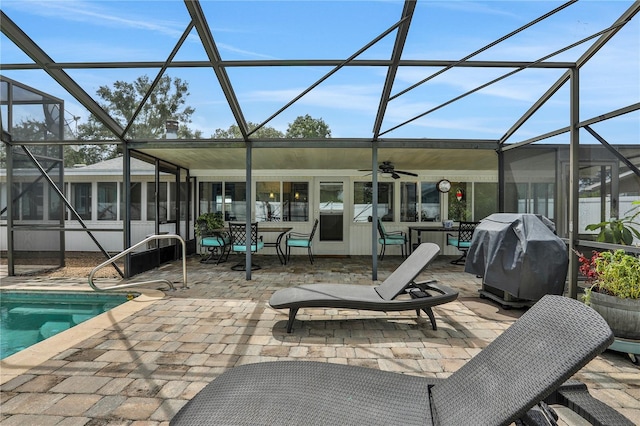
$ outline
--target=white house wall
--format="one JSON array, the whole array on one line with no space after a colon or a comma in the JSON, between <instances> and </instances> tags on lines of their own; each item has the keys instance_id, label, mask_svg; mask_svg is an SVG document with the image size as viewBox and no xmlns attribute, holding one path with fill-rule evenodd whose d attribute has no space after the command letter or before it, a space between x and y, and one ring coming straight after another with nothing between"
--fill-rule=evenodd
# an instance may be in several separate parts
<instances>
[{"instance_id":1,"label":"white house wall","mask_svg":"<svg viewBox=\"0 0 640 426\"><path fill-rule=\"evenodd\" d=\"M318 213L315 186L321 180L326 181L338 176L349 186L346 193L352 195L354 182L370 182L370 173L350 170L254 170L252 178L251 194L255 200L257 181L309 182L309 222L285 222L297 232L309 233ZM95 165L84 168L65 169L65 184L68 188L72 183L85 182L92 182L92 204L93 220L84 220L86 226L91 229L107 228L112 229L123 229L122 221L99 221L94 219L97 213L97 182L122 182L122 174L120 170L106 169ZM420 177L395 180L379 176L379 182L394 182L394 204L395 212L394 217L399 218L400 200L399 182L436 182L444 177L452 181L471 182L497 182L497 173L489 171L469 171L452 173L445 170L432 170L430 171L416 171ZM344 208L349 224L345 232L346 253L353 255L371 255L371 222L352 222L354 210L351 195L345 198ZM245 170L191 170L189 174L199 182L245 182ZM65 238L67 251L100 251L91 239L82 231L66 232ZM114 253L123 250L123 234L117 231L93 231L94 235L106 251ZM139 242L154 232L154 221L136 220L131 222L132 244ZM456 248L445 246L444 234L439 232L423 233L423 241L433 241L441 246L443 254L454 255L458 253ZM132 182L153 182L155 176L151 170L145 171L132 171ZM407 231L407 227L419 223L417 222L385 222L385 227L390 231ZM142 185L142 205L141 217L146 218L146 185ZM7 250L6 226L0 229L2 236L0 243L0 249ZM447 212L447 195L441 195L441 212ZM161 225L161 231L175 232L174 224ZM65 226L72 228L80 228L79 223L70 219ZM161 175L161 181L175 182L175 178L170 175ZM261 222L261 226L281 226L282 223ZM399 250L391 247L389 254L399 254ZM264 251L265 254L275 254L274 249L269 248ZM429 222L428 225L439 226L442 222ZM196 190L194 206L200 197ZM194 217L201 212L192 212ZM273 235L267 235L268 240ZM193 235L192 229L189 235Z\"/></svg>"}]
</instances>

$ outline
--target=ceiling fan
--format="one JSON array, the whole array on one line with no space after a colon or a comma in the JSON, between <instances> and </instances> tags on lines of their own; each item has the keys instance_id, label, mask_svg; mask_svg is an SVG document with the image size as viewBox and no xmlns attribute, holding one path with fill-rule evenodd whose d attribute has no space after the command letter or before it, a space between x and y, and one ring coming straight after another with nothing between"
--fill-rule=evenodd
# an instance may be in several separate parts
<instances>
[{"instance_id":1,"label":"ceiling fan","mask_svg":"<svg viewBox=\"0 0 640 426\"><path fill-rule=\"evenodd\" d=\"M383 161L378 167L378 173L389 174L394 179L399 179L401 174L409 176L419 176L416 174L411 172L396 170L394 164L389 161ZM362 171L372 171L370 170L359 170Z\"/></svg>"}]
</instances>

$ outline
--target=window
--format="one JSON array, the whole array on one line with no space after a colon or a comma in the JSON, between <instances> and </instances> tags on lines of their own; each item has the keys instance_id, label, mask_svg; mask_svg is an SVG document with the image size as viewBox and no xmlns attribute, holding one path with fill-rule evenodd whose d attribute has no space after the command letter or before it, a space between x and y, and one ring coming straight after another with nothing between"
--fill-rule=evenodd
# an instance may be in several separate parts
<instances>
[{"instance_id":1,"label":"window","mask_svg":"<svg viewBox=\"0 0 640 426\"><path fill-rule=\"evenodd\" d=\"M159 217L158 219L159 223L165 223L167 220L167 182L159 182L159 193L157 199L158 199ZM152 221L156 220L156 203L155 182L147 182L147 220Z\"/></svg>"},{"instance_id":2,"label":"window","mask_svg":"<svg viewBox=\"0 0 640 426\"><path fill-rule=\"evenodd\" d=\"M166 223L171 219L170 214L170 206L169 199L168 188L170 184L166 182L160 182L157 200L159 208L159 223Z\"/></svg>"},{"instance_id":3,"label":"window","mask_svg":"<svg viewBox=\"0 0 640 426\"><path fill-rule=\"evenodd\" d=\"M367 222L372 214L372 202L373 194L371 182L354 182L354 209L353 222ZM378 218L384 221L394 221L393 188L393 183L389 182L378 182Z\"/></svg>"},{"instance_id":4,"label":"window","mask_svg":"<svg viewBox=\"0 0 640 426\"><path fill-rule=\"evenodd\" d=\"M441 213L441 201L440 192L438 191L436 182L421 182L421 197L420 220L422 222L439 222Z\"/></svg>"},{"instance_id":5,"label":"window","mask_svg":"<svg viewBox=\"0 0 640 426\"><path fill-rule=\"evenodd\" d=\"M226 182L224 186L225 194L225 200L224 204L225 212L225 220L230 221L246 221L246 186L245 182Z\"/></svg>"},{"instance_id":6,"label":"window","mask_svg":"<svg viewBox=\"0 0 640 426\"><path fill-rule=\"evenodd\" d=\"M256 222L269 221L281 221L281 207L280 186L280 182L256 182L256 195L255 216Z\"/></svg>"},{"instance_id":7,"label":"window","mask_svg":"<svg viewBox=\"0 0 640 426\"><path fill-rule=\"evenodd\" d=\"M188 209L188 205L187 203L189 198L190 192L192 186L186 182L180 182L179 185L179 195L178 193L179 204L180 220L182 221L186 220L187 216ZM189 212L191 217L191 212Z\"/></svg>"},{"instance_id":8,"label":"window","mask_svg":"<svg viewBox=\"0 0 640 426\"><path fill-rule=\"evenodd\" d=\"M400 217L402 222L415 222L418 220L417 209L417 184L412 182L402 182L400 185L401 196L400 203Z\"/></svg>"},{"instance_id":9,"label":"window","mask_svg":"<svg viewBox=\"0 0 640 426\"><path fill-rule=\"evenodd\" d=\"M223 186L222 182L199 182L199 214L219 212L223 211Z\"/></svg>"},{"instance_id":10,"label":"window","mask_svg":"<svg viewBox=\"0 0 640 426\"><path fill-rule=\"evenodd\" d=\"M92 201L91 194L91 183L71 183L71 204L82 220L91 220L92 216L91 205ZM74 220L76 219L72 214L70 219Z\"/></svg>"},{"instance_id":11,"label":"window","mask_svg":"<svg viewBox=\"0 0 640 426\"><path fill-rule=\"evenodd\" d=\"M309 186L308 182L283 182L283 198L282 221L301 222L305 222L309 220Z\"/></svg>"},{"instance_id":12,"label":"window","mask_svg":"<svg viewBox=\"0 0 640 426\"><path fill-rule=\"evenodd\" d=\"M142 182L131 182L130 187L130 220L141 220L142 198ZM125 217L122 214L121 217ZM122 205L124 208L124 203Z\"/></svg>"},{"instance_id":13,"label":"window","mask_svg":"<svg viewBox=\"0 0 640 426\"><path fill-rule=\"evenodd\" d=\"M43 193L44 188L42 182L37 182L35 183L23 183L22 186L23 193L20 198L21 202L22 215L22 219L27 220L43 220L43 204L44 200Z\"/></svg>"},{"instance_id":14,"label":"window","mask_svg":"<svg viewBox=\"0 0 640 426\"><path fill-rule=\"evenodd\" d=\"M169 182L167 186L168 186L169 193L165 193L166 198L164 202L167 217L166 215L165 221L171 222L176 221L177 200L179 195L176 188L177 187L176 182Z\"/></svg>"},{"instance_id":15,"label":"window","mask_svg":"<svg viewBox=\"0 0 640 426\"><path fill-rule=\"evenodd\" d=\"M448 193L448 214L446 219L457 221L472 221L471 201L473 196L472 189L472 184L469 182L451 182L451 189Z\"/></svg>"},{"instance_id":16,"label":"window","mask_svg":"<svg viewBox=\"0 0 640 426\"><path fill-rule=\"evenodd\" d=\"M5 182L1 182L3 183L0 183L0 219L2 220L6 220L7 218L7 204L6 204L8 196L7 191L7 185Z\"/></svg>"},{"instance_id":17,"label":"window","mask_svg":"<svg viewBox=\"0 0 640 426\"><path fill-rule=\"evenodd\" d=\"M63 204L61 199L56 190L49 185L48 184L49 191L48 189L49 215L49 220L59 220L62 216L63 209L62 208Z\"/></svg>"},{"instance_id":18,"label":"window","mask_svg":"<svg viewBox=\"0 0 640 426\"><path fill-rule=\"evenodd\" d=\"M98 213L97 220L117 220L117 182L98 182L97 186L98 194L98 207L97 205Z\"/></svg>"},{"instance_id":19,"label":"window","mask_svg":"<svg viewBox=\"0 0 640 426\"><path fill-rule=\"evenodd\" d=\"M498 211L498 201L497 197L498 193L498 183L474 183L474 220L480 220Z\"/></svg>"}]
</instances>

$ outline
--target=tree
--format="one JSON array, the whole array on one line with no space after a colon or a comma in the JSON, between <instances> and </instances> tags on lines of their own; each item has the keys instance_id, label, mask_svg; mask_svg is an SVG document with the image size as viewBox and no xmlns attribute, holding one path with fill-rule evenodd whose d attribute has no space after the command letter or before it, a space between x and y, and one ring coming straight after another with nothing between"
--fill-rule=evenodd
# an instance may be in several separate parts
<instances>
[{"instance_id":1,"label":"tree","mask_svg":"<svg viewBox=\"0 0 640 426\"><path fill-rule=\"evenodd\" d=\"M302 116L298 116L293 123L289 123L286 135L270 126L264 126L254 133L251 137L264 139L273 138L331 138L331 132L327 124L321 119L315 119L308 115ZM237 124L233 124L227 129L216 129L211 138L224 139L238 139L243 137ZM251 129L257 127L257 123L247 122L248 128Z\"/></svg>"},{"instance_id":2,"label":"tree","mask_svg":"<svg viewBox=\"0 0 640 426\"><path fill-rule=\"evenodd\" d=\"M216 129L212 137L218 139L224 139L243 138L239 127L237 124L233 124L227 129ZM284 137L283 133L270 126L264 126L254 133L251 137L262 138L282 138ZM250 122L247 122L248 128L251 129L256 128L258 124Z\"/></svg>"},{"instance_id":3,"label":"tree","mask_svg":"<svg viewBox=\"0 0 640 426\"><path fill-rule=\"evenodd\" d=\"M331 138L331 132L328 125L321 118L317 119L312 118L309 114L302 116L298 116L293 123L290 123L286 133L286 137L291 138Z\"/></svg>"},{"instance_id":4,"label":"tree","mask_svg":"<svg viewBox=\"0 0 640 426\"><path fill-rule=\"evenodd\" d=\"M165 137L165 128L167 120L175 120L179 122L178 137L187 138L202 138L201 132L192 130L187 126L195 109L186 105L186 99L189 95L188 82L168 76L163 76L145 103L125 136L128 139L160 139ZM151 85L149 77L145 75L137 78L133 83L122 81L113 82L112 88L108 86L102 86L96 91L97 96L103 100L100 105L110 116L124 127L128 124ZM72 163L83 163L90 164L94 162L113 158L119 154L118 150L116 145L83 145L74 152L66 151L75 159ZM78 125L78 139L85 140L111 140L117 138L95 116L91 115L86 123ZM85 154L87 161L79 161Z\"/></svg>"}]
</instances>

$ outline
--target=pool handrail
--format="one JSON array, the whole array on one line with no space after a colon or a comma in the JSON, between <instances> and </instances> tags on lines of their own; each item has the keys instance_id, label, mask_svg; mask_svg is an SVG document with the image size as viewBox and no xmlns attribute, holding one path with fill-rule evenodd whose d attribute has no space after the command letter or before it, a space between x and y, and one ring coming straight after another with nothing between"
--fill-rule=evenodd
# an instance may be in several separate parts
<instances>
[{"instance_id":1,"label":"pool handrail","mask_svg":"<svg viewBox=\"0 0 640 426\"><path fill-rule=\"evenodd\" d=\"M183 282L182 289L187 288L186 255L186 244L183 238L175 234L156 234L148 236L148 237L102 263L94 268L90 273L88 278L89 284L95 291L105 291L131 287L154 283L167 283L171 290L176 290L174 284L170 281L166 279L161 279L139 282L119 284L117 285L106 287L97 287L93 281L93 277L98 270L125 256L139 247L146 244L151 241L163 239L177 239L182 245L182 256Z\"/></svg>"}]
</instances>

